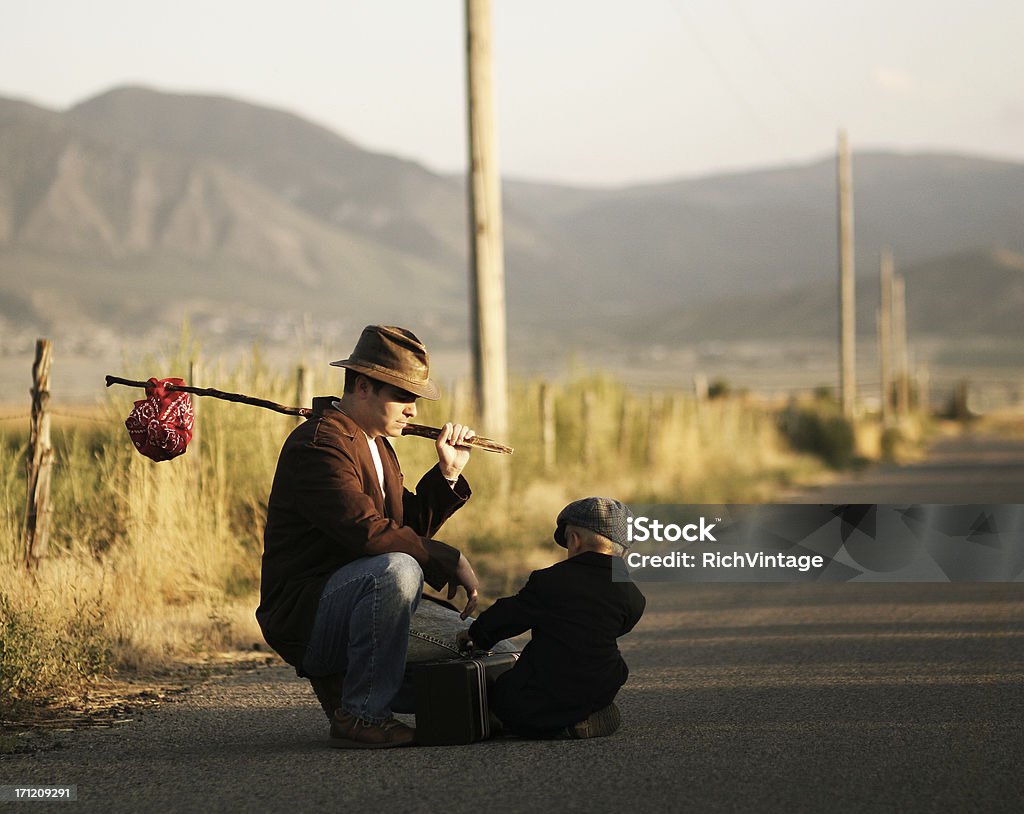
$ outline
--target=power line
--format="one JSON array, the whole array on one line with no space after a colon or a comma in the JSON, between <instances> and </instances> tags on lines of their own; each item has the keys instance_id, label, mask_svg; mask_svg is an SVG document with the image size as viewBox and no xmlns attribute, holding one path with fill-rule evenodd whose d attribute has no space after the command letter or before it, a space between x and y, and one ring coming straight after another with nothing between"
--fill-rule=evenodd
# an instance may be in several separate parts
<instances>
[{"instance_id":1,"label":"power line","mask_svg":"<svg viewBox=\"0 0 1024 814\"><path fill-rule=\"evenodd\" d=\"M693 21L680 4L673 4L673 8L679 16L691 38L703 54L709 64L714 70L722 84L732 97L733 101L777 148L781 148L782 144L777 134L750 103L734 83L729 73L709 45Z\"/></svg>"},{"instance_id":2,"label":"power line","mask_svg":"<svg viewBox=\"0 0 1024 814\"><path fill-rule=\"evenodd\" d=\"M735 0L729 0L729 5L744 35L765 66L782 88L789 92L794 99L809 113L825 121L830 122L835 118L823 110L786 74L779 67L775 59L765 46L763 40L758 36L745 13Z\"/></svg>"}]
</instances>

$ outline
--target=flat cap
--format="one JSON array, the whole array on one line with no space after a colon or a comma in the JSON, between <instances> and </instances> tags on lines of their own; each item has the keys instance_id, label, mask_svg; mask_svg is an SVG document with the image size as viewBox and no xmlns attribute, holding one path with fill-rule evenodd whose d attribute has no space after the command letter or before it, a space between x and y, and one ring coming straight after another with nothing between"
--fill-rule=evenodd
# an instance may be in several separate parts
<instances>
[{"instance_id":1,"label":"flat cap","mask_svg":"<svg viewBox=\"0 0 1024 814\"><path fill-rule=\"evenodd\" d=\"M559 513L554 537L555 543L566 549L565 528L570 525L588 529L597 533L626 548L630 547L628 536L628 524L632 516L630 510L620 501L604 497L588 497L570 503Z\"/></svg>"}]
</instances>

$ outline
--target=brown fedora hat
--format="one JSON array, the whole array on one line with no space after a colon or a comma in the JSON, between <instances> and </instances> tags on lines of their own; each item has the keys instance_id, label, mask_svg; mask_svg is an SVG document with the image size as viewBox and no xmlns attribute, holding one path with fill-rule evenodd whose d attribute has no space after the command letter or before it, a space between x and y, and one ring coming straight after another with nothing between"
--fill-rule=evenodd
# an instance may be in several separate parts
<instances>
[{"instance_id":1,"label":"brown fedora hat","mask_svg":"<svg viewBox=\"0 0 1024 814\"><path fill-rule=\"evenodd\" d=\"M329 363L332 365L347 368L429 400L439 400L440 391L434 382L429 379L429 356L424 345L412 332L399 327L370 325L364 328L354 349L349 358Z\"/></svg>"}]
</instances>

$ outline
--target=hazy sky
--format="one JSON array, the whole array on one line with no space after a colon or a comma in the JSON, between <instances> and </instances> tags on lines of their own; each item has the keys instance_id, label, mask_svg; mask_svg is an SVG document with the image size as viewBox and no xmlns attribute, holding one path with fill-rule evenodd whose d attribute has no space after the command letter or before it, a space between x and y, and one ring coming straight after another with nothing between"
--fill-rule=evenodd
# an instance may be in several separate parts
<instances>
[{"instance_id":1,"label":"hazy sky","mask_svg":"<svg viewBox=\"0 0 1024 814\"><path fill-rule=\"evenodd\" d=\"M1024 160L1024 0L631 0L493 0L497 105L502 170L505 175L584 183L619 183L807 160L831 151L838 126L846 127L855 148L948 149ZM221 93L291 110L330 127L370 149L402 155L444 172L464 167L464 25L462 0L312 1L184 0L160 4L143 0L33 0L6 4L0 23L0 93L60 109L118 84L141 83L165 90Z\"/></svg>"}]
</instances>

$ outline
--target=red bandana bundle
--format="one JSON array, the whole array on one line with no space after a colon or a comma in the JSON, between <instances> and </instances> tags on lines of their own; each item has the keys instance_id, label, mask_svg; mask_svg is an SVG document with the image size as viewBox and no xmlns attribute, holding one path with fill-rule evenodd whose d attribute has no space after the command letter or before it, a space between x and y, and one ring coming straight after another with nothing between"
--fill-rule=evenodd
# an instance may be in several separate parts
<instances>
[{"instance_id":1,"label":"red bandana bundle","mask_svg":"<svg viewBox=\"0 0 1024 814\"><path fill-rule=\"evenodd\" d=\"M136 402L125 423L132 441L140 453L156 461L168 460L184 453L191 439L194 422L194 413L190 395L183 392L167 390L167 385L185 385L181 378L168 378L162 379L150 378L146 386L147 398Z\"/></svg>"}]
</instances>

